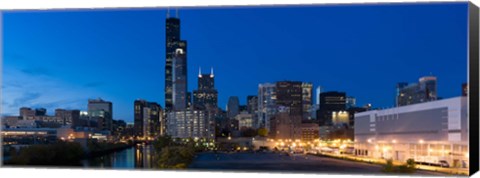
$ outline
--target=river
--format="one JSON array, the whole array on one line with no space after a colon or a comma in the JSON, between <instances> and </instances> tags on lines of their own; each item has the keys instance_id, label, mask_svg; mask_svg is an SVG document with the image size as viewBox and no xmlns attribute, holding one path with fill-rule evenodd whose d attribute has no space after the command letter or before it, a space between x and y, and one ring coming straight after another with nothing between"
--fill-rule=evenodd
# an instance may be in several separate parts
<instances>
[{"instance_id":1,"label":"river","mask_svg":"<svg viewBox=\"0 0 480 178\"><path fill-rule=\"evenodd\" d=\"M153 168L154 156L154 150L152 145L137 145L132 147L102 156L88 159L89 160L83 160L82 163L85 168L94 168L117 169L149 169Z\"/></svg>"}]
</instances>

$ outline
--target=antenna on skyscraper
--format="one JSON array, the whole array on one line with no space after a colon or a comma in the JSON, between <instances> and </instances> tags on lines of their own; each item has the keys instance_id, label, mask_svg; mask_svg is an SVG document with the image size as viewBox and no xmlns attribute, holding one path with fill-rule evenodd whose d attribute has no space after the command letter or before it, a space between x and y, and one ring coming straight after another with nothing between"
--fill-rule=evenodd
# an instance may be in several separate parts
<instances>
[{"instance_id":1,"label":"antenna on skyscraper","mask_svg":"<svg viewBox=\"0 0 480 178\"><path fill-rule=\"evenodd\" d=\"M176 8L176 18L179 18L178 8Z\"/></svg>"},{"instance_id":2,"label":"antenna on skyscraper","mask_svg":"<svg viewBox=\"0 0 480 178\"><path fill-rule=\"evenodd\" d=\"M169 18L170 16L170 8L168 6L167 11L166 17Z\"/></svg>"},{"instance_id":3,"label":"antenna on skyscraper","mask_svg":"<svg viewBox=\"0 0 480 178\"><path fill-rule=\"evenodd\" d=\"M214 77L213 67L211 67L211 72L210 77L214 78L212 77Z\"/></svg>"},{"instance_id":4,"label":"antenna on skyscraper","mask_svg":"<svg viewBox=\"0 0 480 178\"><path fill-rule=\"evenodd\" d=\"M199 67L199 72L198 77L202 78L201 77L201 67Z\"/></svg>"}]
</instances>

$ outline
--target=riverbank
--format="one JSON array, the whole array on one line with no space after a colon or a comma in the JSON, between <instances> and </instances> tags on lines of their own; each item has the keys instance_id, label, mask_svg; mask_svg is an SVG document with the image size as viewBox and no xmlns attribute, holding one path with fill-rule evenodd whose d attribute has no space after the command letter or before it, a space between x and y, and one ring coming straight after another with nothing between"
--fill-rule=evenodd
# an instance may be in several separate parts
<instances>
[{"instance_id":1,"label":"riverbank","mask_svg":"<svg viewBox=\"0 0 480 178\"><path fill-rule=\"evenodd\" d=\"M106 143L98 144L97 142L97 145L91 145L89 149L91 149L85 152L85 156L84 159L94 158L97 157L113 153L114 152L121 151L132 147L136 145L137 144L132 143L128 144L122 143Z\"/></svg>"}]
</instances>

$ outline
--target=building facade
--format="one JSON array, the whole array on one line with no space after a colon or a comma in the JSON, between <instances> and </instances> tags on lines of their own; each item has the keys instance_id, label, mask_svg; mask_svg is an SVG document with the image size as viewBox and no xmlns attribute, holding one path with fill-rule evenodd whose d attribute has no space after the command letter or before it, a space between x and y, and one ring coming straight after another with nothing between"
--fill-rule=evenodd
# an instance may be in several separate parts
<instances>
[{"instance_id":1,"label":"building facade","mask_svg":"<svg viewBox=\"0 0 480 178\"><path fill-rule=\"evenodd\" d=\"M167 134L175 138L203 138L211 140L215 140L215 120L214 115L208 112L201 110L187 110L183 111L168 112L167 116Z\"/></svg>"},{"instance_id":2,"label":"building facade","mask_svg":"<svg viewBox=\"0 0 480 178\"><path fill-rule=\"evenodd\" d=\"M312 99L313 91L313 85L314 84L305 82L303 83L302 84L302 99L303 115L303 119L311 120L312 119L311 114L312 105L313 101Z\"/></svg>"},{"instance_id":3,"label":"building facade","mask_svg":"<svg viewBox=\"0 0 480 178\"><path fill-rule=\"evenodd\" d=\"M60 109L56 109L55 111L55 115L57 118L58 116L60 120L63 120L63 125L72 125L72 127L81 126L82 124L82 122L80 120L80 110L70 110Z\"/></svg>"},{"instance_id":4,"label":"building facade","mask_svg":"<svg viewBox=\"0 0 480 178\"><path fill-rule=\"evenodd\" d=\"M332 118L333 112L344 111L346 110L346 96L345 92L339 92L334 91L330 92L324 92L320 94L320 107L318 111L317 112L317 118L319 121L320 126L327 125L332 125Z\"/></svg>"},{"instance_id":5,"label":"building facade","mask_svg":"<svg viewBox=\"0 0 480 178\"><path fill-rule=\"evenodd\" d=\"M179 44L180 38L180 19L175 17L170 17L166 19L166 43L165 74L165 109L169 111L173 106L173 59Z\"/></svg>"},{"instance_id":6,"label":"building facade","mask_svg":"<svg viewBox=\"0 0 480 178\"><path fill-rule=\"evenodd\" d=\"M242 112L236 116L235 119L238 120L238 127L240 130L248 128L253 128L253 119L254 115L250 114L247 112Z\"/></svg>"},{"instance_id":7,"label":"building facade","mask_svg":"<svg viewBox=\"0 0 480 178\"><path fill-rule=\"evenodd\" d=\"M90 119L96 120L98 125L97 126L99 130L108 131L112 131L112 123L113 117L112 112L113 114L112 107L112 102L103 100L101 98L97 99L89 99L88 102L88 115Z\"/></svg>"},{"instance_id":8,"label":"building facade","mask_svg":"<svg viewBox=\"0 0 480 178\"><path fill-rule=\"evenodd\" d=\"M240 113L240 107L239 98L236 96L231 96L229 98L226 110L227 110L227 117L232 119L237 115Z\"/></svg>"},{"instance_id":9,"label":"building facade","mask_svg":"<svg viewBox=\"0 0 480 178\"><path fill-rule=\"evenodd\" d=\"M437 100L437 78L434 76L428 76L420 78L418 83L406 84L408 83L402 82L397 84L396 106L402 106L419 103Z\"/></svg>"},{"instance_id":10,"label":"building facade","mask_svg":"<svg viewBox=\"0 0 480 178\"><path fill-rule=\"evenodd\" d=\"M377 158L390 158L403 162L410 158L420 162L424 162L437 163L442 160L448 162L450 166L457 167L466 167L469 160L468 155L468 136L469 127L468 129L467 97L455 97L447 99L408 105L389 109L368 111L355 114L355 154L361 156Z\"/></svg>"},{"instance_id":11,"label":"building facade","mask_svg":"<svg viewBox=\"0 0 480 178\"><path fill-rule=\"evenodd\" d=\"M248 96L247 97L247 110L249 114L254 114L256 115L258 108L258 97L256 96L250 95Z\"/></svg>"},{"instance_id":12,"label":"building facade","mask_svg":"<svg viewBox=\"0 0 480 178\"><path fill-rule=\"evenodd\" d=\"M277 110L276 102L277 98L276 93L276 88L275 84L267 83L263 83L265 84L259 84L258 91L258 109L256 121L256 128L266 128L268 131L270 128L270 118L274 116L276 114Z\"/></svg>"},{"instance_id":13,"label":"building facade","mask_svg":"<svg viewBox=\"0 0 480 178\"><path fill-rule=\"evenodd\" d=\"M303 83L298 81L280 81L276 83L276 103L277 107L281 106L290 108L289 109L289 114L291 115L295 115L295 116L299 115L303 117L303 110L304 112L303 103L303 99L302 95L303 91Z\"/></svg>"},{"instance_id":14,"label":"building facade","mask_svg":"<svg viewBox=\"0 0 480 178\"><path fill-rule=\"evenodd\" d=\"M173 67L172 74L173 72L172 89L172 96L173 108L171 108L175 111L179 111L184 110L189 107L188 106L188 94L187 90L188 86L187 80L188 82L187 75L187 57L186 48L180 47L178 47L175 52L172 63Z\"/></svg>"},{"instance_id":15,"label":"building facade","mask_svg":"<svg viewBox=\"0 0 480 178\"><path fill-rule=\"evenodd\" d=\"M291 114L291 112L288 107L279 107L279 109L277 113L270 119L270 128L269 137L273 139L301 139L302 137L301 127L302 125L302 115L296 114Z\"/></svg>"},{"instance_id":16,"label":"building facade","mask_svg":"<svg viewBox=\"0 0 480 178\"><path fill-rule=\"evenodd\" d=\"M201 69L199 69L198 82L198 89L194 91L193 92L194 96L193 101L193 105L197 108L204 108L208 107L217 108L218 106L218 93L214 85L214 80L213 67L210 74L203 74L201 73Z\"/></svg>"},{"instance_id":17,"label":"building facade","mask_svg":"<svg viewBox=\"0 0 480 178\"><path fill-rule=\"evenodd\" d=\"M164 134L165 126L165 122L163 110L159 104L154 102L149 102L145 100L134 100L134 135L138 137L148 138L149 137L155 137Z\"/></svg>"}]
</instances>

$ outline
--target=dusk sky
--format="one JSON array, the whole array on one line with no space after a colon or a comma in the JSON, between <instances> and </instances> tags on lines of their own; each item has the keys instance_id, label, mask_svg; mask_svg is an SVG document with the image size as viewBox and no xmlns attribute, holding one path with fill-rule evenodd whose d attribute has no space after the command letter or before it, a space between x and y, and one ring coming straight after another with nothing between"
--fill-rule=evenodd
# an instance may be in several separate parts
<instances>
[{"instance_id":1,"label":"dusk sky","mask_svg":"<svg viewBox=\"0 0 480 178\"><path fill-rule=\"evenodd\" d=\"M181 23L181 38L188 41L188 91L197 89L197 76L199 66L207 74L213 66L215 74L215 84L219 94L219 106L225 108L229 96L239 96L241 104L245 104L247 95L256 95L259 83L294 80L314 83L314 88L320 85L327 91L342 91L357 98L357 105L372 103L373 107L391 107L394 103L396 82L418 82L418 78L431 74L438 77L438 97L448 98L461 95L461 84L467 81L467 2L455 3L400 5L354 5L250 7L196 8L179 8ZM23 106L47 108L49 114L53 114L55 108L86 110L89 98L100 98L113 102L113 118L133 122L133 101L139 98L157 102L164 107L165 27L166 8L150 9L61 10L51 11L21 11L3 12L3 50L2 115L18 115L18 109ZM176 15L173 9L171 15Z\"/></svg>"}]
</instances>

